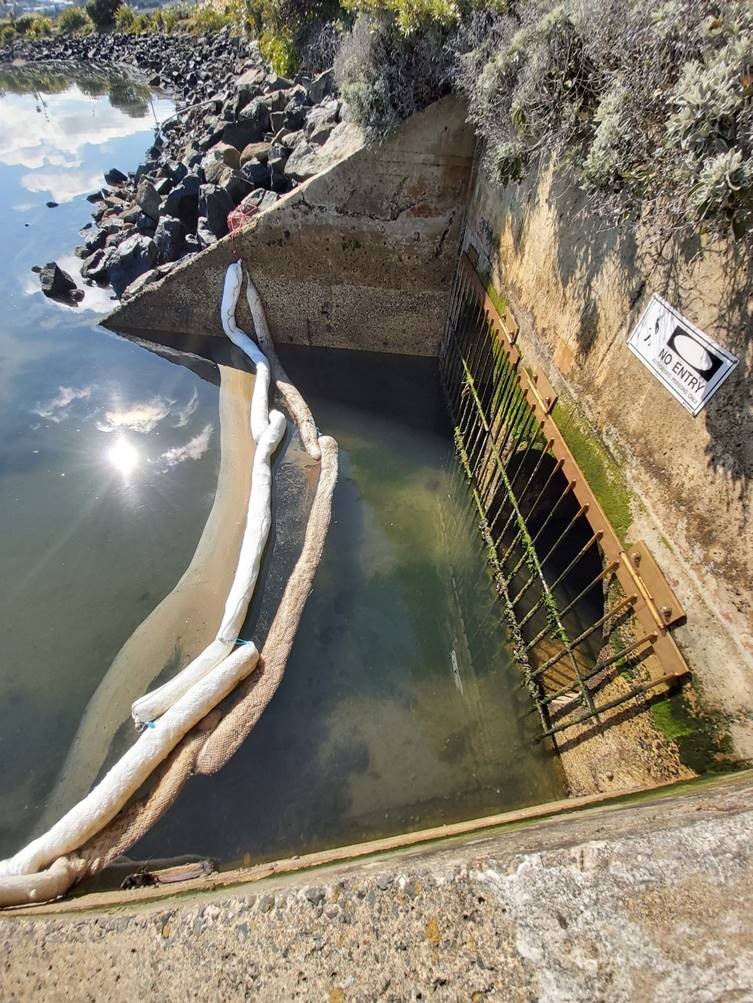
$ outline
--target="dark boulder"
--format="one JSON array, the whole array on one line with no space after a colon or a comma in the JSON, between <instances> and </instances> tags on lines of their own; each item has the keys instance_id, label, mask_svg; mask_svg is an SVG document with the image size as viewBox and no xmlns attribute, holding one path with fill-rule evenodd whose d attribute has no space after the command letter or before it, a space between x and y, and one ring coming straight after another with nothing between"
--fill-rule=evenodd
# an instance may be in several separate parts
<instances>
[{"instance_id":1,"label":"dark boulder","mask_svg":"<svg viewBox=\"0 0 753 1003\"><path fill-rule=\"evenodd\" d=\"M82 266L81 270L81 274L84 279L90 279L100 283L106 283L107 279L107 269L111 251L102 249L97 251L86 260Z\"/></svg>"},{"instance_id":2,"label":"dark boulder","mask_svg":"<svg viewBox=\"0 0 753 1003\"><path fill-rule=\"evenodd\" d=\"M207 221L204 217L200 217L198 223L196 237L201 249L208 247L217 242L218 238L208 226Z\"/></svg>"},{"instance_id":3,"label":"dark boulder","mask_svg":"<svg viewBox=\"0 0 753 1003\"><path fill-rule=\"evenodd\" d=\"M104 229L97 229L84 241L85 252L84 257L92 254L98 250L104 247L108 232Z\"/></svg>"},{"instance_id":4,"label":"dark boulder","mask_svg":"<svg viewBox=\"0 0 753 1003\"><path fill-rule=\"evenodd\" d=\"M269 178L269 185L275 192L283 192L288 190L290 185L289 179L285 174L285 166L291 152L285 147L281 145L276 145L271 148L268 158Z\"/></svg>"},{"instance_id":5,"label":"dark boulder","mask_svg":"<svg viewBox=\"0 0 753 1003\"><path fill-rule=\"evenodd\" d=\"M240 171L236 171L226 167L218 180L217 184L227 192L234 205L237 205L252 189L252 184Z\"/></svg>"},{"instance_id":6,"label":"dark boulder","mask_svg":"<svg viewBox=\"0 0 753 1003\"><path fill-rule=\"evenodd\" d=\"M253 188L263 187L268 188L270 179L269 168L267 164L263 164L258 160L254 158L246 162L241 169L241 173L249 182Z\"/></svg>"},{"instance_id":7,"label":"dark boulder","mask_svg":"<svg viewBox=\"0 0 753 1003\"><path fill-rule=\"evenodd\" d=\"M256 98L239 113L239 122L248 125L254 125L258 131L258 137L249 140L249 142L260 140L269 129L270 124L269 109L262 99Z\"/></svg>"},{"instance_id":8,"label":"dark boulder","mask_svg":"<svg viewBox=\"0 0 753 1003\"><path fill-rule=\"evenodd\" d=\"M195 230L198 214L198 204L201 182L197 174L188 174L179 184L174 187L161 205L161 214L175 217L181 220L188 231Z\"/></svg>"},{"instance_id":9,"label":"dark boulder","mask_svg":"<svg viewBox=\"0 0 753 1003\"><path fill-rule=\"evenodd\" d=\"M284 117L282 123L286 128L294 131L303 127L306 117L308 99L305 88L295 88L284 110Z\"/></svg>"},{"instance_id":10,"label":"dark boulder","mask_svg":"<svg viewBox=\"0 0 753 1003\"><path fill-rule=\"evenodd\" d=\"M334 70L331 68L317 75L310 83L308 89L309 98L313 104L317 104L334 92Z\"/></svg>"},{"instance_id":11,"label":"dark boulder","mask_svg":"<svg viewBox=\"0 0 753 1003\"><path fill-rule=\"evenodd\" d=\"M153 217L143 212L140 212L135 222L136 228L139 232L144 234L153 235L156 227L156 222Z\"/></svg>"},{"instance_id":12,"label":"dark boulder","mask_svg":"<svg viewBox=\"0 0 753 1003\"><path fill-rule=\"evenodd\" d=\"M339 101L333 99L311 110L306 121L304 132L309 142L318 145L323 145L327 140L339 121L340 113Z\"/></svg>"},{"instance_id":13,"label":"dark boulder","mask_svg":"<svg viewBox=\"0 0 753 1003\"><path fill-rule=\"evenodd\" d=\"M201 250L202 246L198 238L195 234L187 234L185 240L185 255L193 255Z\"/></svg>"},{"instance_id":14,"label":"dark boulder","mask_svg":"<svg viewBox=\"0 0 753 1003\"><path fill-rule=\"evenodd\" d=\"M150 217L154 223L159 219L160 203L160 196L152 182L146 179L142 179L137 190L136 201L142 210L142 213Z\"/></svg>"},{"instance_id":15,"label":"dark boulder","mask_svg":"<svg viewBox=\"0 0 753 1003\"><path fill-rule=\"evenodd\" d=\"M205 217L207 229L217 237L224 237L228 232L227 216L233 209L235 204L229 194L224 188L214 185L204 185L201 189L199 208L200 221Z\"/></svg>"},{"instance_id":16,"label":"dark boulder","mask_svg":"<svg viewBox=\"0 0 753 1003\"><path fill-rule=\"evenodd\" d=\"M58 300L71 300L77 288L76 284L72 277L58 266L56 262L49 262L41 269L40 276L41 288L45 296Z\"/></svg>"},{"instance_id":17,"label":"dark boulder","mask_svg":"<svg viewBox=\"0 0 753 1003\"><path fill-rule=\"evenodd\" d=\"M135 234L124 241L112 252L108 263L107 276L117 296L121 297L126 288L141 275L150 270L156 263L158 252L155 242L149 237L143 235Z\"/></svg>"},{"instance_id":18,"label":"dark boulder","mask_svg":"<svg viewBox=\"0 0 753 1003\"><path fill-rule=\"evenodd\" d=\"M103 175L108 185L119 185L128 181L128 176L116 168L112 168Z\"/></svg>"},{"instance_id":19,"label":"dark boulder","mask_svg":"<svg viewBox=\"0 0 753 1003\"><path fill-rule=\"evenodd\" d=\"M262 163L266 163L268 154L272 144L268 142L262 141L249 144L245 147L240 156L240 167L248 161L255 158Z\"/></svg>"},{"instance_id":20,"label":"dark boulder","mask_svg":"<svg viewBox=\"0 0 753 1003\"><path fill-rule=\"evenodd\" d=\"M154 240L158 250L160 261L164 263L177 260L183 253L185 246L185 228L179 219L171 217L162 217L155 231Z\"/></svg>"}]
</instances>

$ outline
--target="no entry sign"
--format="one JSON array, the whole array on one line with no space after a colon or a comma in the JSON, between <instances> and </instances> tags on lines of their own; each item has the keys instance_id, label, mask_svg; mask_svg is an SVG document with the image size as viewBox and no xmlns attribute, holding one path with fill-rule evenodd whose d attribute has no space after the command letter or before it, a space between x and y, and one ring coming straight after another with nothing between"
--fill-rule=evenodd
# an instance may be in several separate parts
<instances>
[{"instance_id":1,"label":"no entry sign","mask_svg":"<svg viewBox=\"0 0 753 1003\"><path fill-rule=\"evenodd\" d=\"M678 401L694 416L700 412L738 363L738 359L707 336L681 315L660 297L654 294L641 318L631 334L628 343L630 349Z\"/></svg>"}]
</instances>

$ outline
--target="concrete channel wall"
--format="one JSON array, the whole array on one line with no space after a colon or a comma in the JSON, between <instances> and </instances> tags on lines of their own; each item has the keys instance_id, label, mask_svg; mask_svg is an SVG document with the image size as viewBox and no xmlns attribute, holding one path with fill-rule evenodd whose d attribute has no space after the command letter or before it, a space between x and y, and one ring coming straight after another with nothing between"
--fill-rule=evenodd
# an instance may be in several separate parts
<instances>
[{"instance_id":1,"label":"concrete channel wall","mask_svg":"<svg viewBox=\"0 0 753 1003\"><path fill-rule=\"evenodd\" d=\"M161 888L99 895L4 916L0 921L5 1000L158 1000L163 1001L317 1000L337 1002L418 1000L589 1003L596 1001L671 1001L750 1000L753 989L753 787L749 774L631 805L612 805L466 839L291 875L273 875L255 883L213 890L211 877L189 894L169 899Z\"/></svg>"},{"instance_id":2,"label":"concrete channel wall","mask_svg":"<svg viewBox=\"0 0 753 1003\"><path fill-rule=\"evenodd\" d=\"M625 539L646 541L687 611L687 623L674 633L701 689L704 705L723 711L729 722L736 755L753 758L753 601L753 537L749 522L753 496L753 417L750 376L753 365L753 329L749 283L750 267L736 247L670 242L658 249L632 228L611 228L582 214L583 196L574 178L550 175L501 188L478 173L470 196L465 243L479 251L479 270L509 303L520 326L518 346L527 365L542 368L562 398L554 417L564 433L575 433L575 444L601 443L607 462L606 493L629 509ZM697 418L685 410L628 349L627 339L653 293L659 294L707 334L741 359L737 368ZM593 449L580 456L574 445L576 456L589 479Z\"/></svg>"},{"instance_id":3,"label":"concrete channel wall","mask_svg":"<svg viewBox=\"0 0 753 1003\"><path fill-rule=\"evenodd\" d=\"M220 335L219 302L224 274L229 262L242 258L250 268L265 305L273 336L278 342L421 355L436 355L444 324L449 292L456 264L471 173L474 141L460 100L450 96L409 120L384 142L344 152L344 159L300 186L238 234L228 237L172 272L158 287L146 289L106 318L105 325L121 333L159 339L160 332Z\"/></svg>"}]
</instances>

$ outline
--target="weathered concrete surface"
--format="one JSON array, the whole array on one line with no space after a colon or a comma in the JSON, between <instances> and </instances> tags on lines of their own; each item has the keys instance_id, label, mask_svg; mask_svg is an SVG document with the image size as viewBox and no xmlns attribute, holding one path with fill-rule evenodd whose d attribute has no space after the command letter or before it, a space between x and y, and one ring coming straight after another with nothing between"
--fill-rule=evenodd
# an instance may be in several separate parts
<instances>
[{"instance_id":1,"label":"weathered concrete surface","mask_svg":"<svg viewBox=\"0 0 753 1003\"><path fill-rule=\"evenodd\" d=\"M480 265L509 300L521 328L520 343L526 362L542 367L557 390L575 401L592 437L599 438L614 458L632 495L633 522L628 538L646 540L687 611L687 624L674 633L703 691L703 703L731 715L736 755L748 759L753 753L753 537L748 520L753 498L753 413L750 375L753 368L752 271L742 252L732 246L705 248L667 243L659 255L639 231L610 229L582 215L582 195L574 182L549 176L500 189L478 174L471 197L466 240L480 250ZM740 357L740 364L700 416L692 418L626 347L629 334L653 292L663 296L703 330Z\"/></svg>"},{"instance_id":2,"label":"weathered concrete surface","mask_svg":"<svg viewBox=\"0 0 753 1003\"><path fill-rule=\"evenodd\" d=\"M161 330L220 335L219 300L226 265L240 256L250 268L265 305L273 337L279 342L425 355L436 354L444 326L447 303L458 252L471 169L474 141L460 101L450 96L408 121L382 144L363 147L296 189L237 235L226 238L171 273L158 287L149 287L106 318L105 325L123 333L147 333L156 341Z\"/></svg>"},{"instance_id":3,"label":"weathered concrete surface","mask_svg":"<svg viewBox=\"0 0 753 1003\"><path fill-rule=\"evenodd\" d=\"M753 999L753 782L749 774L647 803L581 812L523 829L424 850L240 888L231 894L195 896L107 913L39 918L2 917L3 1000L309 1000L568 1001L700 1001Z\"/></svg>"}]
</instances>

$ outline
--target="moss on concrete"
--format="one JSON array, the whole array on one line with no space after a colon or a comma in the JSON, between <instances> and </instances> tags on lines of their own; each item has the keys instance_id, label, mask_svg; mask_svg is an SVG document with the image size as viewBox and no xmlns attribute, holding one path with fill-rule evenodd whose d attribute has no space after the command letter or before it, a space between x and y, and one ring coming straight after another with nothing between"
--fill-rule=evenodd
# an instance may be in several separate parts
<instances>
[{"instance_id":1,"label":"moss on concrete","mask_svg":"<svg viewBox=\"0 0 753 1003\"><path fill-rule=\"evenodd\" d=\"M572 400L566 395L560 395L553 411L553 418L588 483L611 523L620 541L625 545L632 518L631 508L635 500L628 489L619 466L606 450L578 413Z\"/></svg>"},{"instance_id":2,"label":"moss on concrete","mask_svg":"<svg viewBox=\"0 0 753 1003\"><path fill-rule=\"evenodd\" d=\"M497 291L490 277L486 282L485 286L487 294L495 307L500 317L504 317L507 307L507 301L505 297Z\"/></svg>"},{"instance_id":3,"label":"moss on concrete","mask_svg":"<svg viewBox=\"0 0 753 1003\"><path fill-rule=\"evenodd\" d=\"M682 762L697 773L701 774L713 770L718 771L725 766L725 758L731 750L730 737L722 719L700 711L692 687L671 694L651 705L651 712L653 721L662 734L676 744Z\"/></svg>"}]
</instances>

